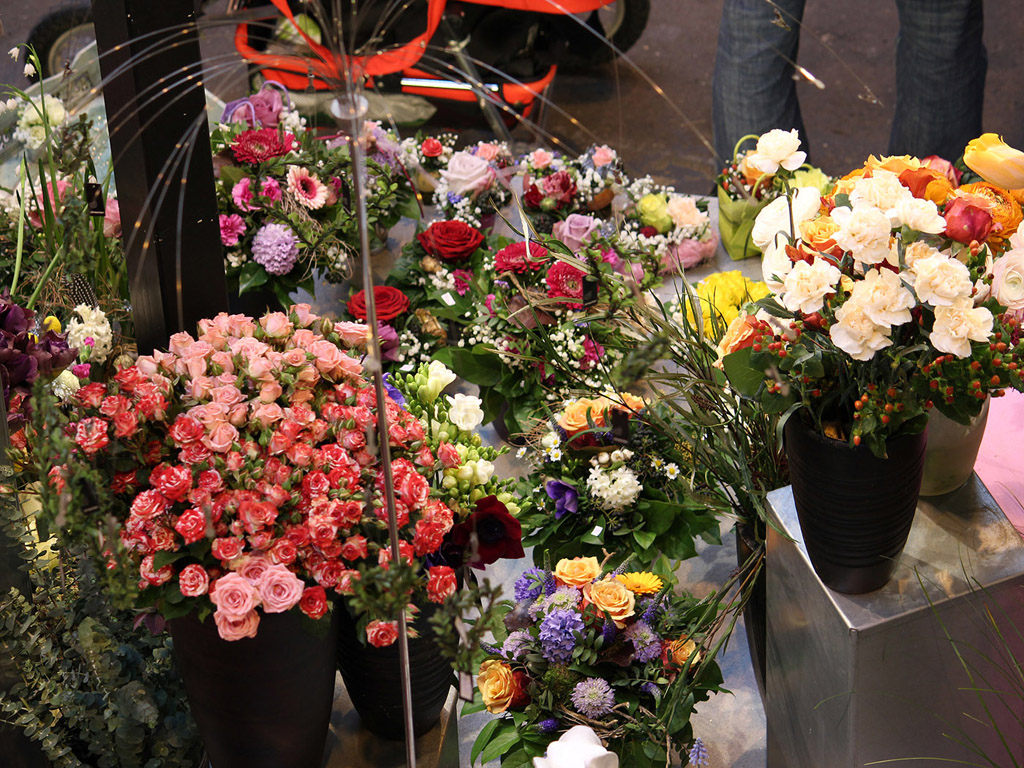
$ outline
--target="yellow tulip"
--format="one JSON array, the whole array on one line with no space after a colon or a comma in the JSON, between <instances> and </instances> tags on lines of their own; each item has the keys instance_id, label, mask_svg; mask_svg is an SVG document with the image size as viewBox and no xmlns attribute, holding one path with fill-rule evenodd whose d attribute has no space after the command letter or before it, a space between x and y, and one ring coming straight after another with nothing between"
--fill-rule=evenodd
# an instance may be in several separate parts
<instances>
[{"instance_id":1,"label":"yellow tulip","mask_svg":"<svg viewBox=\"0 0 1024 768\"><path fill-rule=\"evenodd\" d=\"M1024 188L1024 153L1007 145L999 135L992 133L987 133L969 142L964 153L964 161L967 166L991 183L1009 190Z\"/></svg>"}]
</instances>

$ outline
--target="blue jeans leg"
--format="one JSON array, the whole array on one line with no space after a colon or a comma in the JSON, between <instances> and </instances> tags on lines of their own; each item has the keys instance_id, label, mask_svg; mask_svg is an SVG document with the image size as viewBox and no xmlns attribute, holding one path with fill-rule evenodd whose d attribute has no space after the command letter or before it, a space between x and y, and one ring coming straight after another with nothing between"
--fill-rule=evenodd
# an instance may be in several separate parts
<instances>
[{"instance_id":1,"label":"blue jeans leg","mask_svg":"<svg viewBox=\"0 0 1024 768\"><path fill-rule=\"evenodd\" d=\"M896 50L896 103L889 148L889 154L925 156L935 154L952 161L961 155L967 142L981 134L982 110L987 58L982 38L983 26L983 0L897 0L900 24Z\"/></svg>"},{"instance_id":2,"label":"blue jeans leg","mask_svg":"<svg viewBox=\"0 0 1024 768\"><path fill-rule=\"evenodd\" d=\"M760 134L775 128L799 130L806 149L807 143L793 76L793 64L797 59L801 21L806 0L725 0L720 25L712 87L713 139L720 167L731 160L735 143L745 134ZM784 24L778 25L776 11Z\"/></svg>"}]
</instances>

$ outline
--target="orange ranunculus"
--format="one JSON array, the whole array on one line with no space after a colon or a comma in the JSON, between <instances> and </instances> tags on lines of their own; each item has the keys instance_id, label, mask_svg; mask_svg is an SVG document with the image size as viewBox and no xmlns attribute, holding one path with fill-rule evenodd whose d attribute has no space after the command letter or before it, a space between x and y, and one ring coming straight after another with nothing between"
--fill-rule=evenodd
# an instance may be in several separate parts
<instances>
[{"instance_id":1,"label":"orange ranunculus","mask_svg":"<svg viewBox=\"0 0 1024 768\"><path fill-rule=\"evenodd\" d=\"M582 587L590 583L601 574L601 567L596 557L576 557L571 559L563 558L556 564L553 574L557 583L564 586Z\"/></svg>"},{"instance_id":2,"label":"orange ranunculus","mask_svg":"<svg viewBox=\"0 0 1024 768\"><path fill-rule=\"evenodd\" d=\"M941 208L953 192L954 187L945 174L938 170L927 167L923 167L916 169L909 169L900 174L899 179L902 185L907 187L914 197L931 201Z\"/></svg>"},{"instance_id":3,"label":"orange ranunculus","mask_svg":"<svg viewBox=\"0 0 1024 768\"><path fill-rule=\"evenodd\" d=\"M635 611L635 596L623 583L615 579L610 578L600 581L588 583L583 589L583 596L586 601L610 616L617 627L621 629L625 627L626 619L634 615Z\"/></svg>"},{"instance_id":4,"label":"orange ranunculus","mask_svg":"<svg viewBox=\"0 0 1024 768\"><path fill-rule=\"evenodd\" d=\"M1001 250L1007 239L1016 232L1023 218L1021 206L1013 196L1006 190L987 182L977 182L961 186L957 191L958 197L961 193L976 198L983 198L987 203L987 209L993 219L992 229L985 241L995 250Z\"/></svg>"},{"instance_id":5,"label":"orange ranunculus","mask_svg":"<svg viewBox=\"0 0 1024 768\"><path fill-rule=\"evenodd\" d=\"M1024 153L1006 144L1001 137L993 133L987 133L969 142L964 152L964 161L966 165L989 182L1009 190L1018 190L1024 187Z\"/></svg>"}]
</instances>

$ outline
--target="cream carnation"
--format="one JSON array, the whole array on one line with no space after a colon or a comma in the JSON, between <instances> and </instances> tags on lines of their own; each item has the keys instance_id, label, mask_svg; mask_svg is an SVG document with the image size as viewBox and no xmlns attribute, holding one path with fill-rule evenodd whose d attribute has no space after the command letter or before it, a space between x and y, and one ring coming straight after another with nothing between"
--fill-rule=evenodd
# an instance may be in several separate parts
<instances>
[{"instance_id":1,"label":"cream carnation","mask_svg":"<svg viewBox=\"0 0 1024 768\"><path fill-rule=\"evenodd\" d=\"M930 200L921 199L910 196L898 201L895 207L895 224L905 226L912 230L919 232L931 234L942 234L946 228L946 220L939 214L936 204Z\"/></svg>"},{"instance_id":2,"label":"cream carnation","mask_svg":"<svg viewBox=\"0 0 1024 768\"><path fill-rule=\"evenodd\" d=\"M774 129L759 137L755 150L747 159L747 165L763 173L772 174L776 173L780 167L789 171L795 171L803 164L806 158L806 153L799 150L800 144L799 132L795 129L788 131L780 129Z\"/></svg>"},{"instance_id":3,"label":"cream carnation","mask_svg":"<svg viewBox=\"0 0 1024 768\"><path fill-rule=\"evenodd\" d=\"M769 243L774 242L780 231L795 238L796 233L791 232L790 225L797 227L804 221L812 219L818 211L821 199L819 190L815 187L795 188L792 203L792 219L790 212L790 200L785 196L777 198L770 203L757 215L751 234L752 242L763 251Z\"/></svg>"},{"instance_id":4,"label":"cream carnation","mask_svg":"<svg viewBox=\"0 0 1024 768\"><path fill-rule=\"evenodd\" d=\"M897 175L889 171L875 170L871 177L861 178L856 181L853 190L850 194L850 201L855 209L862 205L879 209L889 217L892 224L896 223L898 204L908 199L914 199L909 190L901 184Z\"/></svg>"},{"instance_id":5,"label":"cream carnation","mask_svg":"<svg viewBox=\"0 0 1024 768\"><path fill-rule=\"evenodd\" d=\"M829 335L836 346L848 353L854 360L865 361L870 360L877 350L887 347L892 343L888 335L889 329L873 322L863 306L853 300L849 300L835 312L837 321L829 328Z\"/></svg>"},{"instance_id":6,"label":"cream carnation","mask_svg":"<svg viewBox=\"0 0 1024 768\"><path fill-rule=\"evenodd\" d=\"M870 269L854 287L849 302L855 302L874 324L888 328L910 322L912 318L910 310L915 304L914 296L905 286L897 274L888 269Z\"/></svg>"},{"instance_id":7,"label":"cream carnation","mask_svg":"<svg viewBox=\"0 0 1024 768\"><path fill-rule=\"evenodd\" d=\"M904 256L903 256L906 269L913 271L918 260L941 254L939 250L921 241L916 241L905 247ZM890 259L890 263L894 266L899 266L898 260Z\"/></svg>"},{"instance_id":8,"label":"cream carnation","mask_svg":"<svg viewBox=\"0 0 1024 768\"><path fill-rule=\"evenodd\" d=\"M963 299L953 305L936 307L934 324L931 334L931 343L936 350L964 358L971 354L971 341L982 342L988 341L993 329L993 317L990 311L983 307L974 307L971 299Z\"/></svg>"},{"instance_id":9,"label":"cream carnation","mask_svg":"<svg viewBox=\"0 0 1024 768\"><path fill-rule=\"evenodd\" d=\"M971 296L973 285L968 268L960 262L941 253L914 260L912 275L914 279L914 288L920 301L929 303L933 306L949 306Z\"/></svg>"},{"instance_id":10,"label":"cream carnation","mask_svg":"<svg viewBox=\"0 0 1024 768\"><path fill-rule=\"evenodd\" d=\"M780 297L782 304L791 311L813 314L822 308L825 295L835 292L835 287L841 276L840 270L824 259L818 258L812 264L805 261L798 262L786 276L783 282L784 291Z\"/></svg>"},{"instance_id":11,"label":"cream carnation","mask_svg":"<svg viewBox=\"0 0 1024 768\"><path fill-rule=\"evenodd\" d=\"M835 208L830 216L841 228L832 236L836 243L845 250L851 252L855 260L865 264L877 264L886 260L890 252L891 223L887 215L877 207L861 206L851 209L843 207Z\"/></svg>"}]
</instances>

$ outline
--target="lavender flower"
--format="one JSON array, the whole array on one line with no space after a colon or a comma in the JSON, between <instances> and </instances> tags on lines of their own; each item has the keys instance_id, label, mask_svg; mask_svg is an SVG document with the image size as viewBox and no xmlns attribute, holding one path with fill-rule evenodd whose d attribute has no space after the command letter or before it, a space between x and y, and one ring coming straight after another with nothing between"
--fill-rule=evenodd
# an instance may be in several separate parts
<instances>
[{"instance_id":1,"label":"lavender flower","mask_svg":"<svg viewBox=\"0 0 1024 768\"><path fill-rule=\"evenodd\" d=\"M554 733L559 727L559 721L555 718L549 718L541 721L538 725L541 732L547 734Z\"/></svg>"},{"instance_id":2,"label":"lavender flower","mask_svg":"<svg viewBox=\"0 0 1024 768\"><path fill-rule=\"evenodd\" d=\"M530 633L526 630L515 630L507 636L501 648L501 652L506 658L513 659L517 658L525 649L526 645L532 641Z\"/></svg>"},{"instance_id":3,"label":"lavender flower","mask_svg":"<svg viewBox=\"0 0 1024 768\"><path fill-rule=\"evenodd\" d=\"M609 645L614 641L616 634L616 628L614 622L606 618L602 630L602 634L605 645Z\"/></svg>"},{"instance_id":4,"label":"lavender flower","mask_svg":"<svg viewBox=\"0 0 1024 768\"><path fill-rule=\"evenodd\" d=\"M661 640L646 621L640 620L631 625L625 632L625 637L631 641L634 647L636 660L641 663L645 663L661 656Z\"/></svg>"},{"instance_id":5,"label":"lavender flower","mask_svg":"<svg viewBox=\"0 0 1024 768\"><path fill-rule=\"evenodd\" d=\"M253 257L256 262L265 268L268 273L279 276L287 274L295 265L298 255L298 238L292 230L286 225L274 223L269 223L261 227L254 238L252 246Z\"/></svg>"},{"instance_id":6,"label":"lavender flower","mask_svg":"<svg viewBox=\"0 0 1024 768\"><path fill-rule=\"evenodd\" d=\"M559 480L549 480L546 484L545 489L549 498L555 501L555 520L560 519L567 514L578 514L578 490L572 485Z\"/></svg>"},{"instance_id":7,"label":"lavender flower","mask_svg":"<svg viewBox=\"0 0 1024 768\"><path fill-rule=\"evenodd\" d=\"M542 654L548 661L556 663L567 663L571 658L576 642L576 633L583 630L584 624L580 615L571 610L558 608L553 610L541 621L539 637L542 647Z\"/></svg>"},{"instance_id":8,"label":"lavender flower","mask_svg":"<svg viewBox=\"0 0 1024 768\"><path fill-rule=\"evenodd\" d=\"M695 766L705 766L709 765L709 754L701 739L697 737L688 754L689 762Z\"/></svg>"},{"instance_id":9,"label":"lavender flower","mask_svg":"<svg viewBox=\"0 0 1024 768\"><path fill-rule=\"evenodd\" d=\"M640 690L650 695L654 698L656 703L660 701L662 695L661 691L655 683L649 681L644 683L640 686Z\"/></svg>"},{"instance_id":10,"label":"lavender flower","mask_svg":"<svg viewBox=\"0 0 1024 768\"><path fill-rule=\"evenodd\" d=\"M576 684L571 695L572 702L577 711L589 718L596 719L610 712L615 704L614 694L609 683L602 678L588 678Z\"/></svg>"},{"instance_id":11,"label":"lavender flower","mask_svg":"<svg viewBox=\"0 0 1024 768\"><path fill-rule=\"evenodd\" d=\"M531 568L522 574L516 581L514 585L514 592L516 601L530 600L534 600L539 597L544 587L545 572L539 568Z\"/></svg>"},{"instance_id":12,"label":"lavender flower","mask_svg":"<svg viewBox=\"0 0 1024 768\"><path fill-rule=\"evenodd\" d=\"M549 596L555 593L557 588L557 584L554 578L553 574L549 573L544 583L544 593Z\"/></svg>"}]
</instances>

